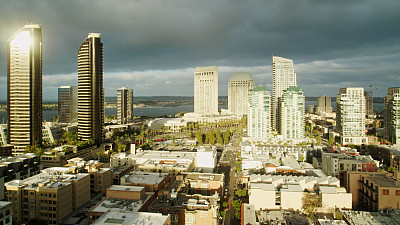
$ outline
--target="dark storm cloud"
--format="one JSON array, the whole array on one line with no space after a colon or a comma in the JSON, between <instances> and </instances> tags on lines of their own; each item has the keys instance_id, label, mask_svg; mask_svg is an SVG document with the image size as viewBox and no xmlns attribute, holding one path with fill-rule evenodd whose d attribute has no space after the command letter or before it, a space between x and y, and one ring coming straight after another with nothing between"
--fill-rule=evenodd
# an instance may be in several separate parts
<instances>
[{"instance_id":1,"label":"dark storm cloud","mask_svg":"<svg viewBox=\"0 0 400 225\"><path fill-rule=\"evenodd\" d=\"M348 86L361 86L365 87L374 82L379 88L378 93L383 96L388 86L399 86L400 66L399 67L400 33L398 27L400 19L400 0L369 1L353 0L326 1L316 0L301 1L279 0L254 0L250 1L234 0L219 1L211 0L202 1L168 0L133 1L129 0L113 1L90 0L86 1L66 1L56 0L40 1L18 0L20 1L1 1L0 18L0 65L1 99L5 99L5 74L6 58L5 54L6 40L16 31L27 22L41 23L43 32L43 49L44 93L51 95L59 85L76 85L76 67L77 50L88 32L101 32L104 45L104 62L105 80L110 79L105 85L107 95L114 95L117 88L125 85L135 87L137 95L193 95L193 71L195 66L216 65L220 68L220 95L226 95L226 83L232 72L240 69L251 72L256 83L271 86L272 78L270 66L272 54L294 59L299 84L310 97L324 94L335 95L339 87Z\"/></svg>"}]
</instances>

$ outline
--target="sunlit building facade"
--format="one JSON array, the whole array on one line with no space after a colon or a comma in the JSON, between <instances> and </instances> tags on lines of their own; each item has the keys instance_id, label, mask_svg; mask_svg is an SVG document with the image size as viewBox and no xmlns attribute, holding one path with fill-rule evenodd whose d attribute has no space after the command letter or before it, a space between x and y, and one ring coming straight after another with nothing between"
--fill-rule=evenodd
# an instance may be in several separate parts
<instances>
[{"instance_id":1,"label":"sunlit building facade","mask_svg":"<svg viewBox=\"0 0 400 225\"><path fill-rule=\"evenodd\" d=\"M400 87L391 87L393 88L389 88L384 100L384 115L385 120L384 124L385 138L387 139L394 144L400 144Z\"/></svg>"},{"instance_id":2,"label":"sunlit building facade","mask_svg":"<svg viewBox=\"0 0 400 225\"><path fill-rule=\"evenodd\" d=\"M271 128L270 124L271 108L271 101L270 90L265 87L260 86L251 90L249 94L249 105L248 110L249 110L247 119L248 121L248 136L259 139L266 139L270 137L270 132Z\"/></svg>"},{"instance_id":3,"label":"sunlit building facade","mask_svg":"<svg viewBox=\"0 0 400 225\"><path fill-rule=\"evenodd\" d=\"M117 90L117 123L121 124L125 124L130 123L133 121L133 90L126 87L122 87Z\"/></svg>"},{"instance_id":4,"label":"sunlit building facade","mask_svg":"<svg viewBox=\"0 0 400 225\"><path fill-rule=\"evenodd\" d=\"M42 142L42 51L42 42L41 25L35 24L30 24L23 27L8 40L7 47L8 59L7 88L7 107L8 109L7 114L8 126L7 133L8 143L14 146L14 154L21 154L26 146Z\"/></svg>"},{"instance_id":5,"label":"sunlit building facade","mask_svg":"<svg viewBox=\"0 0 400 225\"><path fill-rule=\"evenodd\" d=\"M354 144L355 145L367 144L367 138L365 132L365 104L364 89L361 87L349 87L347 88L342 88L340 89L336 99L336 128L340 135L341 139L341 143L344 145Z\"/></svg>"},{"instance_id":6,"label":"sunlit building facade","mask_svg":"<svg viewBox=\"0 0 400 225\"><path fill-rule=\"evenodd\" d=\"M247 115L248 111L249 97L249 91L254 88L254 82L252 78L250 73L246 72L247 73L233 73L228 83L228 110L235 115L240 116Z\"/></svg>"},{"instance_id":7,"label":"sunlit building facade","mask_svg":"<svg viewBox=\"0 0 400 225\"><path fill-rule=\"evenodd\" d=\"M218 74L216 66L208 66L206 67L196 67L194 74L194 112L201 115L218 115Z\"/></svg>"},{"instance_id":8,"label":"sunlit building facade","mask_svg":"<svg viewBox=\"0 0 400 225\"><path fill-rule=\"evenodd\" d=\"M280 126L279 131L285 140L292 139L300 139L304 138L304 123L305 103L305 99L303 91L298 87L293 86L283 91L283 94L281 98L279 98L279 104L278 109L280 113Z\"/></svg>"},{"instance_id":9,"label":"sunlit building facade","mask_svg":"<svg viewBox=\"0 0 400 225\"><path fill-rule=\"evenodd\" d=\"M78 54L78 136L79 140L84 141L91 139L96 143L100 143L103 139L104 109L103 71L103 45L100 39L100 34L96 33L90 33L80 47Z\"/></svg>"},{"instance_id":10,"label":"sunlit building facade","mask_svg":"<svg viewBox=\"0 0 400 225\"><path fill-rule=\"evenodd\" d=\"M293 60L284 58L283 57L273 56L272 59L273 84L272 111L272 125L275 130L278 130L280 126L279 124L280 118L279 120L278 102L279 98L283 96L283 91L287 89L292 86L297 86L296 78L296 74L294 70Z\"/></svg>"}]
</instances>

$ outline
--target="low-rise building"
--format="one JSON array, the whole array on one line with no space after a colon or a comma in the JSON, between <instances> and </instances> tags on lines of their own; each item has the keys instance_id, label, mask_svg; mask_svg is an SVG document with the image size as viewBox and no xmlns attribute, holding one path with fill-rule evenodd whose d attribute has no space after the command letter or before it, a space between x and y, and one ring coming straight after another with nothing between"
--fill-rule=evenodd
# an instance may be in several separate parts
<instances>
[{"instance_id":1,"label":"low-rise building","mask_svg":"<svg viewBox=\"0 0 400 225\"><path fill-rule=\"evenodd\" d=\"M323 210L323 211L328 212L335 212L333 211L337 208L342 209L352 209L352 195L351 193L347 193L345 188L341 187L323 186L319 186L319 195L321 202Z\"/></svg>"},{"instance_id":2,"label":"low-rise building","mask_svg":"<svg viewBox=\"0 0 400 225\"><path fill-rule=\"evenodd\" d=\"M168 173L154 173L137 171L132 173L128 175L124 175L121 179L121 185L132 186L137 186L144 187L147 193L148 192L157 192L164 189L168 184L169 182L170 177Z\"/></svg>"},{"instance_id":3,"label":"low-rise building","mask_svg":"<svg viewBox=\"0 0 400 225\"><path fill-rule=\"evenodd\" d=\"M389 174L385 175L378 174L374 174L361 178L361 186L359 200L362 208L369 211L376 211L387 208L400 209L400 187L399 174L395 171L395 176L391 177Z\"/></svg>"},{"instance_id":4,"label":"low-rise building","mask_svg":"<svg viewBox=\"0 0 400 225\"><path fill-rule=\"evenodd\" d=\"M49 224L56 224L64 217L90 200L90 193L89 189L90 179L88 174L76 174L72 175L61 172L61 169L55 169L47 169L36 175L22 180L14 180L5 184L7 192L8 201L12 202L13 208L13 220L17 223L27 223L31 220L36 219L45 221Z\"/></svg>"},{"instance_id":5,"label":"low-rise building","mask_svg":"<svg viewBox=\"0 0 400 225\"><path fill-rule=\"evenodd\" d=\"M165 214L171 214L171 224L219 224L219 207L220 193L223 189L224 183L223 185L224 176L221 174L184 173L183 174L177 175L175 180L174 180L163 190L161 194L150 206L150 211Z\"/></svg>"},{"instance_id":6,"label":"low-rise building","mask_svg":"<svg viewBox=\"0 0 400 225\"><path fill-rule=\"evenodd\" d=\"M15 179L20 179L22 180L40 173L41 166L40 163L40 157L32 153L28 153L10 157L0 157L0 199L5 199L5 190L4 183L11 181Z\"/></svg>"},{"instance_id":7,"label":"low-rise building","mask_svg":"<svg viewBox=\"0 0 400 225\"><path fill-rule=\"evenodd\" d=\"M12 203L10 202L4 201L0 201L0 224L5 225L12 225L13 220L12 219Z\"/></svg>"}]
</instances>

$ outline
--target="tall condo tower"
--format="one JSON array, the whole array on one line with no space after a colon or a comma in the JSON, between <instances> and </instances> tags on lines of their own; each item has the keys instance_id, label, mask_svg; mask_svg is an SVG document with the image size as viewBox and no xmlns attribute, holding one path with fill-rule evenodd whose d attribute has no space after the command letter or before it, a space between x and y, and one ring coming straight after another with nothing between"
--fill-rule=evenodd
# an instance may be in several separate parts
<instances>
[{"instance_id":1,"label":"tall condo tower","mask_svg":"<svg viewBox=\"0 0 400 225\"><path fill-rule=\"evenodd\" d=\"M316 112L317 114L330 113L332 112L331 98L328 96L323 95L323 96L318 97L317 101Z\"/></svg>"},{"instance_id":2,"label":"tall condo tower","mask_svg":"<svg viewBox=\"0 0 400 225\"><path fill-rule=\"evenodd\" d=\"M205 116L210 115L218 115L218 74L216 66L208 66L206 67L196 67L194 74L194 112L201 115Z\"/></svg>"},{"instance_id":3,"label":"tall condo tower","mask_svg":"<svg viewBox=\"0 0 400 225\"><path fill-rule=\"evenodd\" d=\"M249 91L254 88L254 82L249 71L244 73L233 73L228 83L228 110L234 114L238 116L242 116L247 115L248 111L249 97Z\"/></svg>"},{"instance_id":4,"label":"tall condo tower","mask_svg":"<svg viewBox=\"0 0 400 225\"><path fill-rule=\"evenodd\" d=\"M284 139L302 139L304 136L304 121L305 103L305 99L303 91L297 87L293 86L283 91L283 94L281 98L279 98L279 105L278 109L280 113L280 123L279 131Z\"/></svg>"},{"instance_id":5,"label":"tall condo tower","mask_svg":"<svg viewBox=\"0 0 400 225\"><path fill-rule=\"evenodd\" d=\"M282 98L283 91L287 89L291 86L297 86L296 78L296 74L294 71L293 60L280 57L276 56L273 56L272 59L273 84L272 112L272 125L275 130L278 130L280 126L279 124L280 118L279 120L278 101L281 96Z\"/></svg>"},{"instance_id":6,"label":"tall condo tower","mask_svg":"<svg viewBox=\"0 0 400 225\"><path fill-rule=\"evenodd\" d=\"M337 130L340 134L341 139L341 143L344 145L354 144L355 145L367 144L367 138L365 134L365 104L364 89L361 87L349 87L339 89L339 93L336 99L336 126Z\"/></svg>"},{"instance_id":7,"label":"tall condo tower","mask_svg":"<svg viewBox=\"0 0 400 225\"><path fill-rule=\"evenodd\" d=\"M122 87L117 90L117 122L120 124L124 124L131 123L133 119L133 90L126 87Z\"/></svg>"},{"instance_id":8,"label":"tall condo tower","mask_svg":"<svg viewBox=\"0 0 400 225\"><path fill-rule=\"evenodd\" d=\"M385 120L384 124L385 126L384 128L385 136L388 140L394 144L400 144L400 87L391 87L393 88L389 88L384 100L384 115Z\"/></svg>"},{"instance_id":9,"label":"tall condo tower","mask_svg":"<svg viewBox=\"0 0 400 225\"><path fill-rule=\"evenodd\" d=\"M101 42L99 33L89 33L89 34L80 47L78 54L78 139L84 141L91 139L95 141L95 143L100 143L103 139L104 109L103 73L103 45Z\"/></svg>"},{"instance_id":10,"label":"tall condo tower","mask_svg":"<svg viewBox=\"0 0 400 225\"><path fill-rule=\"evenodd\" d=\"M265 139L270 137L270 131L271 129L270 124L271 100L270 91L265 87L260 86L251 90L249 96L249 102L248 123L248 136L255 138Z\"/></svg>"},{"instance_id":11,"label":"tall condo tower","mask_svg":"<svg viewBox=\"0 0 400 225\"><path fill-rule=\"evenodd\" d=\"M27 145L41 144L42 140L42 42L41 25L35 24L26 25L17 32L9 39L7 44L8 64L7 83L8 87L7 91L8 95L7 104L8 109L7 113L8 127L7 131L8 135L8 143L14 146L14 154L18 154L23 153L24 149Z\"/></svg>"},{"instance_id":12,"label":"tall condo tower","mask_svg":"<svg viewBox=\"0 0 400 225\"><path fill-rule=\"evenodd\" d=\"M59 117L58 121L61 123L73 123L77 122L78 108L78 87L76 86L62 86L58 88L58 113Z\"/></svg>"}]
</instances>

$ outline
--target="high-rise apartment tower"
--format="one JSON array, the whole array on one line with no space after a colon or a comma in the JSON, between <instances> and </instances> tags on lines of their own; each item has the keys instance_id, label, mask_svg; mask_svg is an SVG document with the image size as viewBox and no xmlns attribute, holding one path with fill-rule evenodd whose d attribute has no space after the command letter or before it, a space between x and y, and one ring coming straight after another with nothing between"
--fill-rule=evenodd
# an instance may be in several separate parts
<instances>
[{"instance_id":1,"label":"high-rise apartment tower","mask_svg":"<svg viewBox=\"0 0 400 225\"><path fill-rule=\"evenodd\" d=\"M122 124L131 123L133 119L133 90L126 87L122 87L117 90L117 123Z\"/></svg>"},{"instance_id":2,"label":"high-rise apartment tower","mask_svg":"<svg viewBox=\"0 0 400 225\"><path fill-rule=\"evenodd\" d=\"M305 103L305 99L303 91L299 87L292 86L285 90L284 90L281 98L279 98L279 104L278 109L280 113L279 131L284 139L300 139L304 138L304 121Z\"/></svg>"},{"instance_id":3,"label":"high-rise apartment tower","mask_svg":"<svg viewBox=\"0 0 400 225\"><path fill-rule=\"evenodd\" d=\"M247 73L233 73L228 83L228 110L234 114L238 116L242 116L247 115L248 111L249 97L249 91L254 88L254 82L252 78L250 73L246 72Z\"/></svg>"},{"instance_id":4,"label":"high-rise apartment tower","mask_svg":"<svg viewBox=\"0 0 400 225\"><path fill-rule=\"evenodd\" d=\"M317 102L316 110L315 110L317 114L330 113L332 112L331 98L328 96L323 95L323 96L318 97Z\"/></svg>"},{"instance_id":5,"label":"high-rise apartment tower","mask_svg":"<svg viewBox=\"0 0 400 225\"><path fill-rule=\"evenodd\" d=\"M62 86L58 88L58 114L59 116L58 121L61 123L73 123L77 122L78 108L78 87L76 86Z\"/></svg>"},{"instance_id":6,"label":"high-rise apartment tower","mask_svg":"<svg viewBox=\"0 0 400 225\"><path fill-rule=\"evenodd\" d=\"M400 144L400 87L391 87L393 88L389 88L384 100L384 115L385 120L384 125L385 136L388 140L394 144Z\"/></svg>"},{"instance_id":7,"label":"high-rise apartment tower","mask_svg":"<svg viewBox=\"0 0 400 225\"><path fill-rule=\"evenodd\" d=\"M8 110L7 113L8 127L7 131L8 143L14 146L14 154L22 153L27 145L41 144L42 140L42 41L41 26L37 24L30 24L23 27L8 40L7 49L8 57L7 90L8 94L7 105Z\"/></svg>"},{"instance_id":8,"label":"high-rise apartment tower","mask_svg":"<svg viewBox=\"0 0 400 225\"><path fill-rule=\"evenodd\" d=\"M194 74L194 112L201 115L218 115L218 74L216 66L208 66L206 67L196 67Z\"/></svg>"},{"instance_id":9,"label":"high-rise apartment tower","mask_svg":"<svg viewBox=\"0 0 400 225\"><path fill-rule=\"evenodd\" d=\"M265 139L270 137L270 132L271 128L270 124L271 106L271 100L270 91L265 87L260 86L251 90L249 94L249 110L247 118L248 122L248 136L255 138Z\"/></svg>"},{"instance_id":10,"label":"high-rise apartment tower","mask_svg":"<svg viewBox=\"0 0 400 225\"><path fill-rule=\"evenodd\" d=\"M342 88L340 89L336 99L336 126L337 130L340 134L341 139L341 143L344 145L354 144L355 145L367 144L367 138L365 134L365 104L364 89L361 87L350 87L346 88Z\"/></svg>"},{"instance_id":11,"label":"high-rise apartment tower","mask_svg":"<svg viewBox=\"0 0 400 225\"><path fill-rule=\"evenodd\" d=\"M297 86L296 78L296 74L294 71L293 60L280 57L276 56L273 56L272 59L273 84L272 112L272 125L274 129L278 130L280 126L279 124L280 118L279 120L278 102L280 97L282 97L283 91L287 89L292 86Z\"/></svg>"},{"instance_id":12,"label":"high-rise apartment tower","mask_svg":"<svg viewBox=\"0 0 400 225\"><path fill-rule=\"evenodd\" d=\"M103 45L101 42L99 33L90 33L80 47L78 54L78 139L84 141L91 139L95 141L95 143L100 143L103 139L104 109L103 71Z\"/></svg>"}]
</instances>

